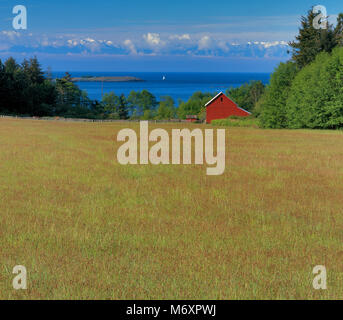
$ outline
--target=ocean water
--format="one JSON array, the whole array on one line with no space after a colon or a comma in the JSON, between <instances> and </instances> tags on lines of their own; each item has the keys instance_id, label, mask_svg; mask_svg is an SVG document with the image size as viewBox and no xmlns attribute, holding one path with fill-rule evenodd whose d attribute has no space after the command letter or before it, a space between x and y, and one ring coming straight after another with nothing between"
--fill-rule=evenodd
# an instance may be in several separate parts
<instances>
[{"instance_id":1,"label":"ocean water","mask_svg":"<svg viewBox=\"0 0 343 320\"><path fill-rule=\"evenodd\" d=\"M260 80L265 84L269 83L270 73L178 73L155 73L139 72L135 73L131 72L124 73L120 72L71 72L72 77L91 76L132 76L144 80L144 82L119 82L111 83L91 82L84 82L76 83L81 89L86 91L91 99L101 100L102 93L106 93L113 92L117 95L124 94L128 96L131 91L140 91L145 89L155 95L158 100L162 97L167 95L172 97L178 106L180 100L186 101L191 97L193 93L198 91L216 93L223 92L232 87L236 87L254 80ZM62 77L64 73L55 73L54 77Z\"/></svg>"}]
</instances>

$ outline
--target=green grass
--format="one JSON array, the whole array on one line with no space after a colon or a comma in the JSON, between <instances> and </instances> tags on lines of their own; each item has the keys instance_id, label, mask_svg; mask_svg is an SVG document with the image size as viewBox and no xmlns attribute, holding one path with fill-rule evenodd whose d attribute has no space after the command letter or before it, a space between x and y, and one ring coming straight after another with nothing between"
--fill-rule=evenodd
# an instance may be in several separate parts
<instances>
[{"instance_id":1,"label":"green grass","mask_svg":"<svg viewBox=\"0 0 343 320\"><path fill-rule=\"evenodd\" d=\"M259 124L258 119L251 116L252 117L237 117L233 116L226 119L216 120L212 120L212 125L217 126L236 127L245 127L258 128Z\"/></svg>"},{"instance_id":2,"label":"green grass","mask_svg":"<svg viewBox=\"0 0 343 320\"><path fill-rule=\"evenodd\" d=\"M227 167L225 175L213 177L206 176L206 166L122 166L116 163L117 137L118 130L128 127L139 130L137 123L104 124L98 123L72 123L0 119L0 299L341 299L343 283L343 170L343 132L315 131L261 130L253 128L228 128ZM328 272L328 291L315 291L312 287L312 271L315 265L326 265ZM28 272L28 291L15 291L12 287L12 270L15 265L25 265ZM189 127L212 128L201 125L178 124L150 125L150 130L160 126L166 129Z\"/></svg>"}]
</instances>

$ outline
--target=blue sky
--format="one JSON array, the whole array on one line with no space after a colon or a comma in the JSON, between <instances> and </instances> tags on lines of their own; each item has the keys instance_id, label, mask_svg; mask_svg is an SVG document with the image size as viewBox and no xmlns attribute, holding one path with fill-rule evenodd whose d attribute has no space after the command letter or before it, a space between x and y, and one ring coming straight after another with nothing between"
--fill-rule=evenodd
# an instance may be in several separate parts
<instances>
[{"instance_id":1,"label":"blue sky","mask_svg":"<svg viewBox=\"0 0 343 320\"><path fill-rule=\"evenodd\" d=\"M161 0L110 0L56 1L48 0L0 0L0 58L4 59L11 55L21 59L26 56L37 55L45 66L51 66L53 70L90 71L210 71L242 71L269 72L281 61L287 60L287 42L293 39L297 32L300 18L311 6L320 4L326 6L328 13L333 21L338 13L343 11L343 1L322 1L318 2L289 0L283 3L273 0L246 1L214 0L182 0L165 1ZM28 30L15 31L12 26L12 8L18 4L27 6Z\"/></svg>"}]
</instances>

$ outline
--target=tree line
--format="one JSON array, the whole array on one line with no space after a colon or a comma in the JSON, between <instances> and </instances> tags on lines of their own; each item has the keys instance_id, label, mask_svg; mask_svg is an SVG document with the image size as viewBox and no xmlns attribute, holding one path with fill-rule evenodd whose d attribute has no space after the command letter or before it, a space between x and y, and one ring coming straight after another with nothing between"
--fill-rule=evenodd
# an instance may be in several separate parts
<instances>
[{"instance_id":1,"label":"tree line","mask_svg":"<svg viewBox=\"0 0 343 320\"><path fill-rule=\"evenodd\" d=\"M87 93L83 91L73 82L70 74L66 73L62 78L54 79L50 71L44 72L36 57L23 61L20 65L11 57L4 62L0 61L0 113L10 115L37 116L54 116L72 118L103 119L110 119L125 120L130 119L153 120L185 119L189 115L197 115L200 120L205 120L206 116L205 104L214 97L216 93L195 92L187 101L180 100L177 107L172 97L164 95L158 102L154 95L147 90L137 91L132 91L127 97L123 94L117 96L114 92L105 93L100 101L90 99ZM252 111L265 86L260 82L252 82L239 88L231 88L227 92L238 104L243 105L248 111Z\"/></svg>"},{"instance_id":2,"label":"tree line","mask_svg":"<svg viewBox=\"0 0 343 320\"><path fill-rule=\"evenodd\" d=\"M343 13L339 14L335 26L327 22L327 28L319 29L315 28L314 19L317 17L312 8L308 11L306 16L302 16L299 32L294 41L289 42L291 59L285 63L280 63L272 75L269 83L266 87L260 82L253 81L238 88L229 89L226 94L239 105L251 112L258 121L259 125L264 128L285 128L298 129L302 128L321 129L343 129Z\"/></svg>"},{"instance_id":3,"label":"tree line","mask_svg":"<svg viewBox=\"0 0 343 320\"><path fill-rule=\"evenodd\" d=\"M93 100L89 98L86 92L81 90L72 80L71 76L68 72L61 79L53 79L50 72L44 73L41 66L36 58L25 59L20 65L11 57L3 63L0 59L0 113L9 115L42 116L55 116L77 118L104 119L154 118L172 118L176 112L173 99L169 97L163 97L159 103L151 93L145 90L138 92L131 92L128 98L123 95L117 96L113 93L109 93L104 95L101 101Z\"/></svg>"},{"instance_id":4,"label":"tree line","mask_svg":"<svg viewBox=\"0 0 343 320\"><path fill-rule=\"evenodd\" d=\"M292 57L290 61L280 64L272 75L270 83L256 105L255 112L258 116L262 127L269 128L289 128L336 129L343 128L343 14L339 14L336 26L328 24L326 29L315 29L313 22L316 16L311 9L307 15L302 17L298 36L290 45L292 49Z\"/></svg>"},{"instance_id":5,"label":"tree line","mask_svg":"<svg viewBox=\"0 0 343 320\"><path fill-rule=\"evenodd\" d=\"M146 90L132 91L127 98L124 94L118 95L112 92L105 93L100 101L90 99L87 93L79 88L72 80L71 74L67 73L61 78L54 80L50 72L44 72L37 58L25 59L20 65L14 58L10 57L3 63L0 59L0 114L7 115L38 116L53 116L73 118L104 119L119 119L123 120L134 119L151 120L149 119L164 120L177 118L185 119L187 115L198 115L204 104L212 98L215 94L208 93L204 94L200 92L196 93L186 102L179 101L180 105L178 109L172 97L164 96L158 102L154 95Z\"/></svg>"}]
</instances>

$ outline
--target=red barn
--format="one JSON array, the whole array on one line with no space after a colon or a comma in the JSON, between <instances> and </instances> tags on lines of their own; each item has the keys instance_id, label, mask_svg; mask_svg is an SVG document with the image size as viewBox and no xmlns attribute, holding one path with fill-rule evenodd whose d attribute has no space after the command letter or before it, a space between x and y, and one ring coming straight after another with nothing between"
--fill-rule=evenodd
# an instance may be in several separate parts
<instances>
[{"instance_id":1,"label":"red barn","mask_svg":"<svg viewBox=\"0 0 343 320\"><path fill-rule=\"evenodd\" d=\"M251 113L241 108L224 94L225 93L221 92L205 105L206 109L206 123L210 123L214 120L221 119L225 119L231 116L235 116L246 117L251 115Z\"/></svg>"}]
</instances>

